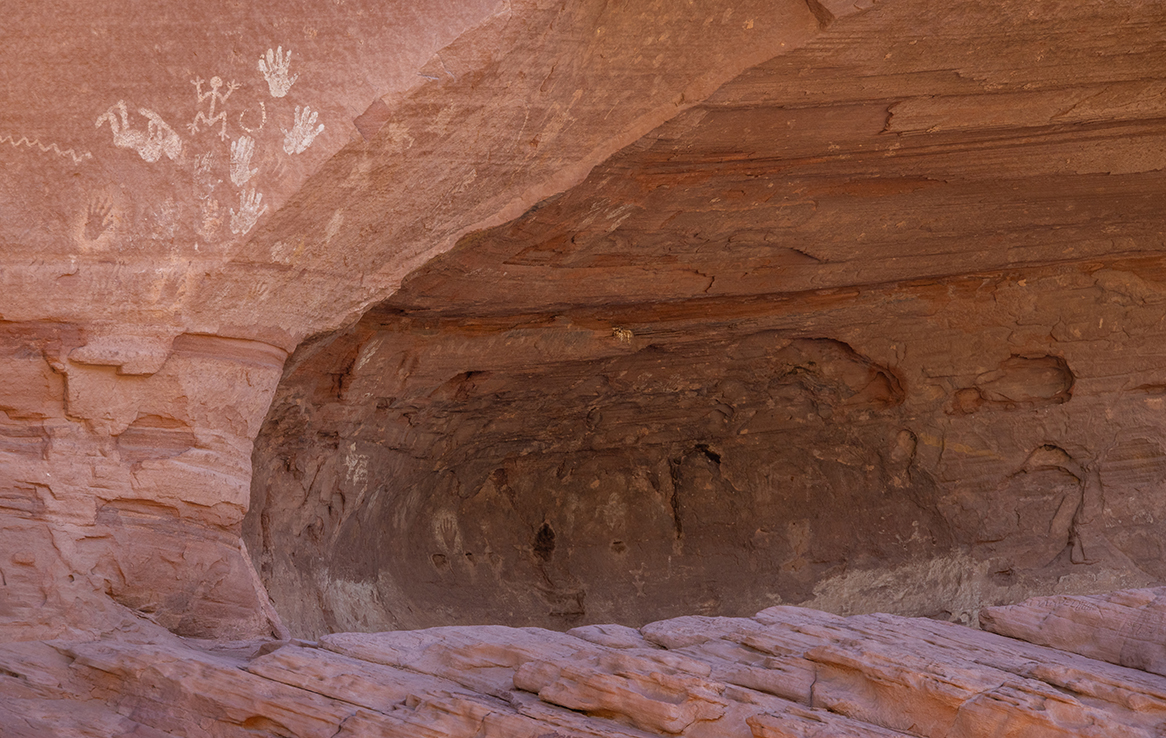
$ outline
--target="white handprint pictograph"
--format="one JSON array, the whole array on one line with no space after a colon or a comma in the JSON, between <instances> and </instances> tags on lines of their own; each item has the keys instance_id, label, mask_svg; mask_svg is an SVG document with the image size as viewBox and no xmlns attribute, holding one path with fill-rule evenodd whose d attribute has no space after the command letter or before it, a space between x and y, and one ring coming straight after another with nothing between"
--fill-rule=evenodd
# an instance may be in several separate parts
<instances>
[{"instance_id":1,"label":"white handprint pictograph","mask_svg":"<svg viewBox=\"0 0 1166 738\"><path fill-rule=\"evenodd\" d=\"M295 106L295 124L291 131L281 128L285 135L283 147L286 153L291 154L301 153L309 147L313 141L324 129L325 125L321 124L313 130L319 114L313 111L307 106Z\"/></svg>"},{"instance_id":2,"label":"white handprint pictograph","mask_svg":"<svg viewBox=\"0 0 1166 738\"><path fill-rule=\"evenodd\" d=\"M276 98L284 97L298 78L298 74L289 78L288 74L291 54L290 49L285 56L281 46L274 52L269 48L266 53L266 59L260 58L258 64L258 68L264 76L268 84L270 94Z\"/></svg>"},{"instance_id":3,"label":"white handprint pictograph","mask_svg":"<svg viewBox=\"0 0 1166 738\"><path fill-rule=\"evenodd\" d=\"M230 158L230 176L232 181L236 186L241 187L257 173L259 169L250 169L250 162L254 152L254 141L251 137L244 135L235 140L231 145Z\"/></svg>"},{"instance_id":4,"label":"white handprint pictograph","mask_svg":"<svg viewBox=\"0 0 1166 738\"><path fill-rule=\"evenodd\" d=\"M257 192L253 186L240 193L240 210L231 209L231 229L234 234L244 235L252 229L260 216L267 210L267 206L260 207L263 195Z\"/></svg>"}]
</instances>

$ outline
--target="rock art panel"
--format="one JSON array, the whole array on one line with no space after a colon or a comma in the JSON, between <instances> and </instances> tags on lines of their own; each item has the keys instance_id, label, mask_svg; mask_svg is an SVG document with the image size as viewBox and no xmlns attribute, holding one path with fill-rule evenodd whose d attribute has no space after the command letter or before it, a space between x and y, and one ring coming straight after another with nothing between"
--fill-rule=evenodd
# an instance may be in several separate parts
<instances>
[{"instance_id":1,"label":"rock art panel","mask_svg":"<svg viewBox=\"0 0 1166 738\"><path fill-rule=\"evenodd\" d=\"M43 144L38 138L30 139L23 135L18 138L13 134L0 136L0 143L6 143L15 148L25 147L29 149L35 149L43 153L51 152L58 156L70 158L75 165L92 158L92 153L87 151L79 153L72 148L62 150L56 143Z\"/></svg>"},{"instance_id":2,"label":"rock art panel","mask_svg":"<svg viewBox=\"0 0 1166 738\"><path fill-rule=\"evenodd\" d=\"M144 161L152 163L158 161L164 153L170 161L178 159L182 152L183 142L176 132L154 111L140 107L137 112L148 120L145 131L135 129L129 121L126 102L120 101L97 119L96 126L100 127L105 122L113 132L113 142L116 147L134 149Z\"/></svg>"},{"instance_id":3,"label":"rock art panel","mask_svg":"<svg viewBox=\"0 0 1166 738\"><path fill-rule=\"evenodd\" d=\"M635 612L640 602L668 607L668 587L684 587L690 611L738 615L781 600L849 613L885 609L975 623L980 607L1043 595L1154 585L1161 577L1161 378L1163 261L1157 251L1162 213L1146 194L1156 188L1157 108L1143 61L1112 54L1112 36L1084 31L1104 15L1143 53L1157 59L1159 10L1140 5L981 9L895 1L831 22L850 3L812 3L816 41L761 63L595 167L583 181L505 224L464 234L456 247L409 274L397 292L358 323L313 342L291 365L258 444L248 541L274 597L303 631L468 622L472 610L540 614L539 626L568 627L593 617L638 622L677 611ZM396 127L371 107L368 122L405 153L429 146L425 127ZM482 166L449 174L447 203L478 191ZM310 540L312 557L277 552L278 540ZM1144 126L1137 141L1127 135L1130 115ZM1067 89L1062 69L1081 70ZM618 603L637 614L607 616ZM338 234L360 217L346 212Z\"/></svg>"},{"instance_id":4,"label":"rock art panel","mask_svg":"<svg viewBox=\"0 0 1166 738\"><path fill-rule=\"evenodd\" d=\"M635 622L676 613L667 597L682 590L688 610L736 615L780 600L848 612L887 609L975 623L980 608L1030 596L1152 584L1161 576L1154 488L1165 479L1150 440L1163 432L1156 413L1163 267L1157 255L1135 252L1157 237L1132 222L1159 222L1157 210L1130 211L1149 182L1137 144L1112 155L1126 162L1104 178L1075 160L1074 131L1026 149L1036 119L971 118L968 127L887 128L904 97L921 106L939 90L975 107L1000 90L1024 92L1007 70L1042 33L1020 14L993 17L991 34L970 21L958 43L933 43L925 33L892 42L895 28L939 27L954 17L906 3L882 6L824 30L819 42L764 62L594 169L585 181L507 224L466 235L457 247L410 274L396 294L347 330L319 338L291 363L257 446L248 542L274 598L303 632L455 623L539 612L529 623L562 629L598 618ZM1060 221L1039 191L1079 215L1073 257L1047 224ZM1055 45L1093 72L1089 83L1138 72L1090 66L1081 49L1103 50L1107 41ZM1104 223L1123 232L1129 253L1094 235ZM1010 29L991 61L977 54L1001 26ZM312 556L278 551L278 540L308 540ZM425 145L412 129L397 134L401 151ZM973 58L979 71L951 78ZM805 79L830 81L810 94Z\"/></svg>"},{"instance_id":5,"label":"rock art panel","mask_svg":"<svg viewBox=\"0 0 1166 738\"><path fill-rule=\"evenodd\" d=\"M283 150L288 154L299 154L306 150L324 129L324 124L316 125L318 112L313 111L307 106L296 106L294 124L291 130L283 129L284 137Z\"/></svg>"},{"instance_id":6,"label":"rock art panel","mask_svg":"<svg viewBox=\"0 0 1166 738\"><path fill-rule=\"evenodd\" d=\"M285 356L310 335L272 417L307 430L298 449L271 433L286 471L247 529L295 532L318 562L262 546L257 554L305 629L386 626L441 609L402 605L455 591L499 591L564 628L615 603L650 598L661 570L692 588L698 612L747 613L780 597L850 611L897 599L901 609L972 621L980 604L1160 579L1161 389L1160 132L1161 9L1146 2L942 7L921 2L684 4L649 10L634 4L487 3L398 24L394 6L353 0L274 26L262 6L184 7L155 14L109 4L85 5L92 35L27 3L14 8L4 62L11 94L0 196L0 316L22 336L2 358L28 390L3 389L5 535L21 553L10 562L20 593L4 626L20 627L36 609L73 611L72 623L35 622L41 635L113 626L125 606L186 634L254 635L278 629L236 539L249 498L251 449ZM775 575L769 601L691 563L701 561L746 581L750 562ZM619 570L605 602L586 574ZM474 522L508 531L503 551ZM409 535L382 543L385 518ZM60 328L60 345L36 337L48 324ZM411 563L390 554L408 541Z\"/></svg>"},{"instance_id":7,"label":"rock art panel","mask_svg":"<svg viewBox=\"0 0 1166 738\"><path fill-rule=\"evenodd\" d=\"M288 76L292 53L290 49L285 55L281 45L276 50L268 49L265 58L260 58L258 62L258 68L265 78L271 96L277 98L285 97L293 84L298 80L299 74Z\"/></svg>"},{"instance_id":8,"label":"rock art panel","mask_svg":"<svg viewBox=\"0 0 1166 738\"><path fill-rule=\"evenodd\" d=\"M69 340L54 348L4 348L0 368L23 384L0 383L5 460L0 475L6 512L0 527L20 559L5 576L13 583L0 628L21 638L109 630L137 612L188 636L244 637L281 630L238 538L249 482L251 447L286 353L306 337L337 326L394 290L402 276L476 222L505 220L566 185L628 140L675 114L682 91L689 105L750 64L813 37L809 13L798 0L740 6L751 17L700 29L709 7L670 8L654 16L661 59L653 75L630 71L631 38L643 30L641 8L599 4L567 7L488 0L437 7L349 0L310 12L265 3L217 8L67 4L50 10L26 2L10 9L3 55L11 98L0 145L0 320L23 336L56 325ZM535 160L509 124L517 114L547 129ZM576 93L594 75L634 80L588 98ZM317 216L292 201L302 195L328 209L321 240L311 231ZM347 126L377 106L392 109L380 126ZM450 153L469 167L444 187ZM666 46L686 61L681 68L664 63ZM435 227L433 237L415 238L421 220ZM387 222L398 223L412 235L382 233ZM388 271L373 274L362 253Z\"/></svg>"}]
</instances>

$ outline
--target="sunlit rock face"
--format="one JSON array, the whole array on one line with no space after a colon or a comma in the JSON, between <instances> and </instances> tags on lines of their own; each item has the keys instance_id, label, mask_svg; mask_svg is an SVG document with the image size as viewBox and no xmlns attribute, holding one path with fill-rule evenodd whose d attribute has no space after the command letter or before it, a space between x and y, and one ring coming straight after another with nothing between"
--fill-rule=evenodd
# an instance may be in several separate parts
<instances>
[{"instance_id":1,"label":"sunlit rock face","mask_svg":"<svg viewBox=\"0 0 1166 738\"><path fill-rule=\"evenodd\" d=\"M263 306L273 295L264 265L289 263L288 254L245 257L246 245L329 159L361 136L354 122L378 97L417 87L417 72L436 51L496 14L498 3L486 0L445 8L440 24L395 3L252 3L244 5L90 2L35 3L6 3L0 27L0 73L6 104L0 119L0 541L0 638L33 638L116 629L128 617L145 616L181 635L229 638L268 635L281 630L238 536L249 495L251 447L288 354L316 316L298 320ZM250 286L240 293L222 287L243 273ZM233 320L224 305L247 305L249 318Z\"/></svg>"},{"instance_id":2,"label":"sunlit rock face","mask_svg":"<svg viewBox=\"0 0 1166 738\"><path fill-rule=\"evenodd\" d=\"M979 607L1041 594L1137 586L1160 580L1166 454L1162 448L1164 265L1157 253L1164 224L1157 199L1162 129L1146 61L1164 54L1154 42L1155 6L1065 3L1037 8L890 2L828 27L812 44L751 68L709 98L598 165L584 182L504 225L474 233L406 279L400 291L348 329L308 341L290 360L257 444L246 540L278 608L301 633L485 622L565 627L603 620L636 623L686 612L740 615L777 603L802 603L843 613L882 610L975 622Z\"/></svg>"},{"instance_id":3,"label":"sunlit rock face","mask_svg":"<svg viewBox=\"0 0 1166 738\"><path fill-rule=\"evenodd\" d=\"M125 617L148 617L179 634L231 638L283 632L252 560L298 629L404 624L521 614L560 628L598 616L634 620L684 611L747 612L781 600L846 611L879 608L973 620L976 606L1029 594L1143 584L1159 577L1161 234L1161 9L1143 2L961 4L702 0L686 4L492 2L418 5L351 1L321 5L15 4L0 29L8 106L0 130L0 524L8 557L0 561L0 637L36 638L116 629Z\"/></svg>"},{"instance_id":4,"label":"sunlit rock face","mask_svg":"<svg viewBox=\"0 0 1166 738\"><path fill-rule=\"evenodd\" d=\"M328 634L317 640L200 642L179 638L153 625L120 640L0 643L0 711L6 734L22 738L191 735L232 736L385 736L395 738L537 738L565 736L721 738L860 737L890 738L1009 735L1153 737L1161 733L1166 686L1161 635L1163 588L1149 588L1091 596L1044 597L985 612L991 633L937 620L878 614L843 616L782 605L739 618L684 616L634 627L598 623L561 632L490 625L389 632Z\"/></svg>"}]
</instances>

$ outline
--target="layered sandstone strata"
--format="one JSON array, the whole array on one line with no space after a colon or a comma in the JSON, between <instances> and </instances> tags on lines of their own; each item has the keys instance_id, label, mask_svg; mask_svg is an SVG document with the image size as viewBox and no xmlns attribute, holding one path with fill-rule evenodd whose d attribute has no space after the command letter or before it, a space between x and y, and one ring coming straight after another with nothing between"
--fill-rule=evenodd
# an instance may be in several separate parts
<instances>
[{"instance_id":1,"label":"layered sandstone strata","mask_svg":"<svg viewBox=\"0 0 1166 738\"><path fill-rule=\"evenodd\" d=\"M0 126L0 735L215 735L1154 736L1166 722L1160 590L1063 597L1162 580L1166 284L1162 240L1164 9L1138 0L1020 2L796 0L550 3L522 0L405 5L366 1L180 6L156 3L10 4L0 24L0 70L9 99ZM847 613L891 609L936 620L794 609L792 601ZM345 633L473 622L474 627Z\"/></svg>"},{"instance_id":2,"label":"layered sandstone strata","mask_svg":"<svg viewBox=\"0 0 1166 738\"><path fill-rule=\"evenodd\" d=\"M217 644L180 639L158 629L123 633L120 639L19 643L0 646L0 733L6 737L75 736L353 736L545 738L549 736L804 738L832 736L910 736L944 738L991 736L1151 738L1166 726L1166 677L945 622L885 615L839 616L793 607L773 607L748 618L682 617L635 627L593 624L563 633L535 628L446 627L420 631L330 634L317 641ZM1163 596L1158 591L1073 600L1079 605L1104 608L1117 600ZM1138 634L1125 634L1128 646L1139 647Z\"/></svg>"}]
</instances>

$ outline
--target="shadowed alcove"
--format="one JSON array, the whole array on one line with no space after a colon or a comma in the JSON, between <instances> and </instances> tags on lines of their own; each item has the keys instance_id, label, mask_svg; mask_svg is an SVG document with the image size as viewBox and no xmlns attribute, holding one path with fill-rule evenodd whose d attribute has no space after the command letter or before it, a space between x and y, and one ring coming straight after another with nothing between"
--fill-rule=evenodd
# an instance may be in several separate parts
<instances>
[{"instance_id":1,"label":"shadowed alcove","mask_svg":"<svg viewBox=\"0 0 1166 738\"><path fill-rule=\"evenodd\" d=\"M1006 25L1010 44L991 59L977 58L978 35L944 38L945 9L887 4L751 70L600 165L582 183L506 224L463 237L456 248L413 272L397 292L347 329L306 341L291 358L256 445L247 544L280 613L302 634L489 622L563 629L591 622L640 623L681 614L746 615L773 604L802 604L843 613L877 610L974 622L979 608L1039 594L1142 586L1164 577L1160 543L1166 503L1145 493L1166 481L1161 435L1163 307L1153 296L1166 275L1160 257L1129 246L1155 242L1161 216L1136 132L1098 111L1137 102L1140 55L1106 56L1096 19L1069 36L1064 14L1048 27L1016 7L991 12L961 4L962 22L989 35ZM998 107L1002 94L1064 96L1063 69L1108 93L1068 112ZM976 75L954 73L975 57Z\"/></svg>"}]
</instances>

